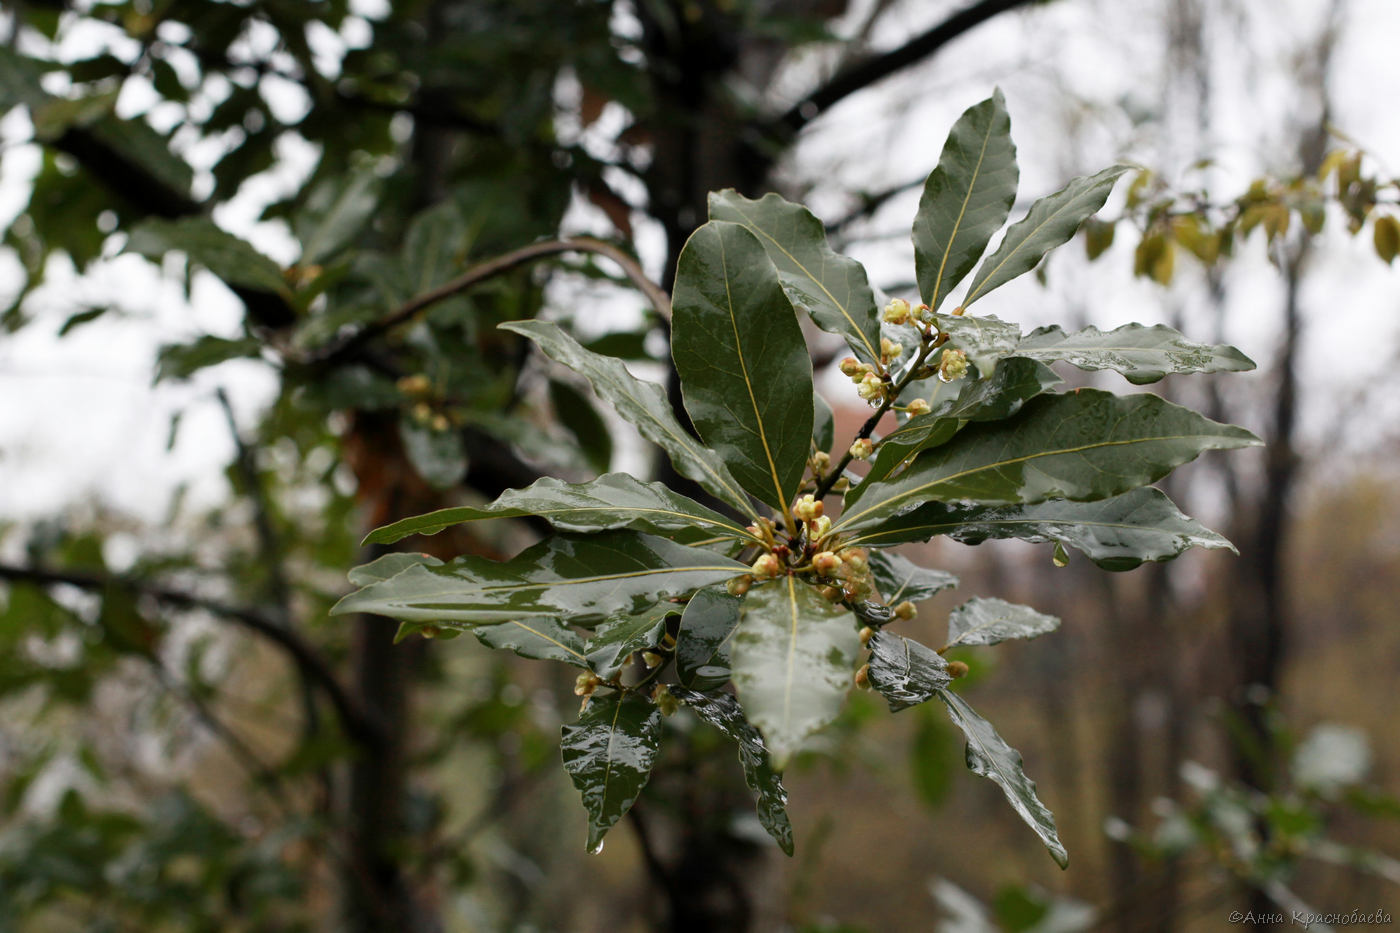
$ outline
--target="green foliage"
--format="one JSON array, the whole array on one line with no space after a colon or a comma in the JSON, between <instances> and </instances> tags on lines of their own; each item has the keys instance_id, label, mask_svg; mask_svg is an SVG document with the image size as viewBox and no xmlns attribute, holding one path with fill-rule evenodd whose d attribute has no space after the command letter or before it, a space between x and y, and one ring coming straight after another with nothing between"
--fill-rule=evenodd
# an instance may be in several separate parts
<instances>
[{"instance_id":1,"label":"green foliage","mask_svg":"<svg viewBox=\"0 0 1400 933\"><path fill-rule=\"evenodd\" d=\"M1005 107L997 96L964 114L928 183L914 227L919 282L930 304L890 303L881 320L859 265L832 252L808 211L774 196L753 202L728 191L711 197L711 220L691 236L677 267L671 347L686 408L701 441L683 431L659 386L635 378L619 360L584 348L555 325L526 320L503 324L588 380L599 396L670 455L676 468L720 501L715 510L662 487L615 474L572 486L549 478L481 507L451 509L396 522L370 536L384 542L489 518L538 516L558 531L511 560L406 561L394 574L370 573L335 611L382 613L431 635L446 627L475 631L489 645L589 668L577 680L584 707L578 722L564 727L564 760L590 815L590 850L637 799L677 701L735 741L764 826L786 851L792 842L777 774L812 734L838 718L851 682L875 688L895 711L938 698L966 739L967 767L993 781L1062 866L1067 856L1017 752L951 687L968 665L942 657L950 647L1035 637L1058 628L1059 619L993 598L975 598L950 614L947 646L937 651L884 630L957 578L877 549L941 534L970 543L1006 536L1054 544L1057 564L1073 546L1111 570L1174 557L1190 546L1228 547L1228 542L1179 513L1151 483L1207 450L1255 446L1254 435L1150 395L1119 396L1096 388L1057 393L1051 362L1118 371L1137 384L1171 373L1238 371L1253 365L1235 349L1194 344L1167 328L1130 325L1107 334L1042 329L1024 337L1015 323L962 313L967 304L1037 264L1103 204L1123 167L1078 180L1032 206L978 270L956 314L937 314L934 306L970 272L1014 202L1016 170ZM817 397L796 311L846 338L857 355L841 364L876 414L832 464L830 405ZM886 438L871 436L878 417L894 410L899 424ZM844 508L835 522L824 515L827 498L844 490ZM717 510L732 509L751 523L745 527ZM874 456L865 476L847 467Z\"/></svg>"}]
</instances>

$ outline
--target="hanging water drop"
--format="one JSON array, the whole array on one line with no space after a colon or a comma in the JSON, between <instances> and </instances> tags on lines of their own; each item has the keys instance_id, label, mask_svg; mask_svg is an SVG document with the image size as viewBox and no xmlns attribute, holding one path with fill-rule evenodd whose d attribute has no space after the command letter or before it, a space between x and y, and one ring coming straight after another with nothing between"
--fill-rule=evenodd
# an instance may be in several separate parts
<instances>
[{"instance_id":1,"label":"hanging water drop","mask_svg":"<svg viewBox=\"0 0 1400 933\"><path fill-rule=\"evenodd\" d=\"M603 851L604 845L604 840L599 840L596 845L588 849L588 854L593 855L598 855Z\"/></svg>"}]
</instances>

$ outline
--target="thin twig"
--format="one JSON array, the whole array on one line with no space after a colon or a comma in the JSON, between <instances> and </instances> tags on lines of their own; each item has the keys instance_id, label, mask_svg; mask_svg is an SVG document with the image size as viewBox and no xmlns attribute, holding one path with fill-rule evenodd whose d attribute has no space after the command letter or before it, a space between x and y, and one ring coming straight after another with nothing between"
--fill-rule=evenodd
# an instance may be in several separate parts
<instances>
[{"instance_id":1,"label":"thin twig","mask_svg":"<svg viewBox=\"0 0 1400 933\"><path fill-rule=\"evenodd\" d=\"M382 318L329 348L313 356L308 362L315 367L341 361L383 334L409 321L434 304L461 293L489 279L544 257L570 252L583 252L601 255L617 263L631 281L643 294L662 318L669 321L671 316L670 301L665 292L648 278L637 261L614 245L588 237L571 238L538 242L477 264L455 279L411 299Z\"/></svg>"}]
</instances>

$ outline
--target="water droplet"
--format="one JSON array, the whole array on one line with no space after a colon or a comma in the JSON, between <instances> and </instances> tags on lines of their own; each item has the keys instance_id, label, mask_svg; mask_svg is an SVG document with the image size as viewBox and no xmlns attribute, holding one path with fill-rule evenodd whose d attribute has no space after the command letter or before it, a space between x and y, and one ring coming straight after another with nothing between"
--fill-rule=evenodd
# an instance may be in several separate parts
<instances>
[{"instance_id":1,"label":"water droplet","mask_svg":"<svg viewBox=\"0 0 1400 933\"><path fill-rule=\"evenodd\" d=\"M1069 561L1069 555L1062 542L1056 542L1052 556L1052 561L1055 567L1064 567L1068 565Z\"/></svg>"},{"instance_id":2,"label":"water droplet","mask_svg":"<svg viewBox=\"0 0 1400 933\"><path fill-rule=\"evenodd\" d=\"M603 851L604 845L604 841L600 840L596 845L588 850L589 855L598 855Z\"/></svg>"}]
</instances>

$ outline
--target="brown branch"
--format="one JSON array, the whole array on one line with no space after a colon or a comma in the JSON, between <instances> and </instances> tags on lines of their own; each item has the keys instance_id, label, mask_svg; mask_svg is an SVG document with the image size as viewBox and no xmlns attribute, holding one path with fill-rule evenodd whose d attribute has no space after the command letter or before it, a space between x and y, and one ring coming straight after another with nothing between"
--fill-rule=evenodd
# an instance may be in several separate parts
<instances>
[{"instance_id":1,"label":"brown branch","mask_svg":"<svg viewBox=\"0 0 1400 933\"><path fill-rule=\"evenodd\" d=\"M538 242L477 264L452 281L415 297L380 319L338 343L312 356L307 362L313 366L322 366L343 361L377 338L412 319L432 305L466 291L482 282L544 257L570 252L585 252L601 255L616 262L635 286L640 290L662 318L670 321L670 301L665 292L648 278L638 262L618 247L588 236Z\"/></svg>"},{"instance_id":2,"label":"brown branch","mask_svg":"<svg viewBox=\"0 0 1400 933\"><path fill-rule=\"evenodd\" d=\"M806 96L775 121L764 135L794 135L819 115L846 97L878 82L934 54L945 45L998 14L1042 0L980 0L954 14L903 45L858 62L837 72L830 80Z\"/></svg>"},{"instance_id":3,"label":"brown branch","mask_svg":"<svg viewBox=\"0 0 1400 933\"><path fill-rule=\"evenodd\" d=\"M87 590L124 589L179 609L199 609L238 624L284 650L302 674L325 692L349 736L360 744L377 748L384 740L381 727L344 687L318 651L298 635L256 609L231 605L166 586L121 576L23 566L0 564L0 580L41 585L68 585Z\"/></svg>"}]
</instances>

